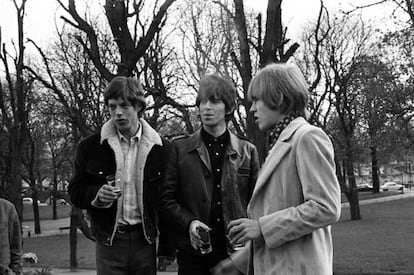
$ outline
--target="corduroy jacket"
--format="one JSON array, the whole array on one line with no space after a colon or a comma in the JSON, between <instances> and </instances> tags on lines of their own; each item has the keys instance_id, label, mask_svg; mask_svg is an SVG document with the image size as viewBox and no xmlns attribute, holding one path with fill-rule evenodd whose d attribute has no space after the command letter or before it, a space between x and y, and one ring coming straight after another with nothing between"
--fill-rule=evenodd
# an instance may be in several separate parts
<instances>
[{"instance_id":1,"label":"corduroy jacket","mask_svg":"<svg viewBox=\"0 0 414 275\"><path fill-rule=\"evenodd\" d=\"M69 192L72 203L76 206L82 209L87 209L91 223L91 234L95 237L97 241L105 245L112 245L112 241L117 227L117 221L120 214L121 205L121 200L117 200L108 208L100 208L96 207L91 204L96 197L98 191L102 185L106 183L105 177L111 174L115 174L120 177L124 172L122 169L123 165L119 165L123 160L121 147L115 126L111 120L104 124L104 125L99 133L91 135L80 142L75 159L74 166L74 174L69 185ZM159 196L159 189L164 177L166 144L154 129L144 120L140 119L141 126L143 127L139 150L139 159L137 162L137 169L143 170L142 183L142 203L141 210L143 230L146 240L150 243L155 243L157 236ZM165 242L160 235L160 245ZM168 252L164 252L158 251L163 255L169 255Z\"/></svg>"},{"instance_id":2,"label":"corduroy jacket","mask_svg":"<svg viewBox=\"0 0 414 275\"><path fill-rule=\"evenodd\" d=\"M14 205L10 202L4 199L0 198L0 269L8 270L12 270L16 274L21 274L22 270L22 243L21 230L18 215Z\"/></svg>"},{"instance_id":3,"label":"corduroy jacket","mask_svg":"<svg viewBox=\"0 0 414 275\"><path fill-rule=\"evenodd\" d=\"M161 192L161 204L160 214L165 223L169 225L179 249L194 251L190 244L188 228L192 220L199 220L208 225L213 188L213 176L208 151L202 140L200 130L192 135L172 142L169 152L164 183ZM221 178L221 195L224 224L233 219L247 217L246 208L252 194L257 177L259 168L258 154L256 148L253 144L230 133L230 141L225 150Z\"/></svg>"}]
</instances>

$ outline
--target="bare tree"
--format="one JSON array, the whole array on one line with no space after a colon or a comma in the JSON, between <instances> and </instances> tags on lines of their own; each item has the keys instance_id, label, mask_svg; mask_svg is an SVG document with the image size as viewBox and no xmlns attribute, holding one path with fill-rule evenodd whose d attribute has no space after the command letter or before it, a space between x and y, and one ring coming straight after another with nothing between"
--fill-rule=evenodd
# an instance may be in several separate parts
<instances>
[{"instance_id":1,"label":"bare tree","mask_svg":"<svg viewBox=\"0 0 414 275\"><path fill-rule=\"evenodd\" d=\"M250 104L247 98L248 86L254 72L270 62L287 61L294 53L299 46L295 42L286 51L285 48L289 41L285 37L286 31L282 29L281 18L281 1L269 1L266 20L266 33L263 34L261 14L255 20L251 13L245 11L243 1L235 0L230 3L226 1L213 1L220 9L211 9L211 3L188 1L185 17L188 18L186 29L182 31L183 53L181 57L182 71L186 73L184 77L190 87L196 90L196 83L205 73L219 72L234 81L239 91L239 100L240 104L232 124L235 130L240 134L251 138L259 149L259 154L263 160L266 153L266 135L259 131L249 110Z\"/></svg>"},{"instance_id":2,"label":"bare tree","mask_svg":"<svg viewBox=\"0 0 414 275\"><path fill-rule=\"evenodd\" d=\"M38 127L39 121L31 119L28 126L29 131L28 134L28 143L24 151L24 155L22 159L23 168L22 171L22 178L29 184L30 188L30 195L33 201L32 205L33 207L34 220L34 224L35 234L41 234L40 217L39 213L38 196L39 191L42 187L42 182L44 178L41 174L41 165L46 163L42 157L44 154L44 141L42 135L42 130ZM34 99L31 97L32 105Z\"/></svg>"},{"instance_id":3,"label":"bare tree","mask_svg":"<svg viewBox=\"0 0 414 275\"><path fill-rule=\"evenodd\" d=\"M0 56L5 72L7 87L3 85L3 81L0 79L0 106L2 118L2 124L7 131L9 149L8 154L9 161L6 164L5 171L6 181L3 183L7 184L6 190L8 199L12 201L15 205L20 218L22 218L21 185L22 183L22 163L23 151L28 141L28 128L27 124L28 118L27 103L28 83L24 74L24 23L25 9L27 0L22 0L20 5L14 0L13 1L16 11L17 19L18 35L17 44L14 48L16 53L11 63L9 57L13 55L7 49L1 38L1 29L0 32Z\"/></svg>"},{"instance_id":4,"label":"bare tree","mask_svg":"<svg viewBox=\"0 0 414 275\"><path fill-rule=\"evenodd\" d=\"M285 33L283 29L281 18L282 11L281 6L282 0L268 1L265 33L263 41L262 38L261 16L258 17L257 38L255 43L249 39L243 2L242 0L234 0L234 5L235 9L234 20L238 35L239 49L238 53L234 52L232 56L242 80L242 85L245 96L244 98L247 99L247 94L248 86L252 78L253 68L253 64L250 53L251 43L260 57L260 68L271 62L287 61L295 52L299 45L294 42L285 52L285 47L288 40L285 39ZM266 137L258 128L251 113L249 111L251 103L246 100L244 104L247 111L247 122L248 136L251 137L257 147L261 159L263 160L266 154ZM250 38L254 35L250 33Z\"/></svg>"},{"instance_id":5,"label":"bare tree","mask_svg":"<svg viewBox=\"0 0 414 275\"><path fill-rule=\"evenodd\" d=\"M135 70L137 62L143 57L154 37L164 23L168 8L172 5L175 0L166 0L158 7L159 0L154 1L153 10L153 17L151 22L148 27L141 20L144 15L144 8L145 1L128 1L106 0L104 6L108 23L112 31L114 41L116 42L118 48L120 59L117 63L117 70L116 74L128 76L132 74ZM102 63L102 58L96 32L89 22L80 16L76 8L76 0L69 0L66 6L62 1L57 0L60 5L72 18L62 17L63 20L79 30L85 33L87 37L87 41L80 36L76 36L102 76L109 81L116 75ZM133 24L135 28L131 32L129 28L129 24ZM137 33L142 30L141 34Z\"/></svg>"},{"instance_id":6,"label":"bare tree","mask_svg":"<svg viewBox=\"0 0 414 275\"><path fill-rule=\"evenodd\" d=\"M361 93L357 85L353 85L355 80L356 71L359 65L360 58L365 55L370 35L369 29L362 20L351 15L344 15L336 14L332 19L322 0L320 0L321 6L317 20L313 26L304 33L303 67L308 79L312 80L309 88L311 97L310 104L310 121L325 129L331 137L335 145L337 170L337 175L342 188L350 203L351 219L360 219L359 205L353 166L355 159L354 149L357 144L354 136L360 114L359 102Z\"/></svg>"}]
</instances>

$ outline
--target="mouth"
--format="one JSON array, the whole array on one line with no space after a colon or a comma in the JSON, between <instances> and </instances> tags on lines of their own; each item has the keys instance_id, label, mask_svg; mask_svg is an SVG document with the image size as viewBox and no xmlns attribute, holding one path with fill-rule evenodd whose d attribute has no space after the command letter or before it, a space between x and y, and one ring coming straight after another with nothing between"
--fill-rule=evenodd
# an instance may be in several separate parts
<instances>
[{"instance_id":1,"label":"mouth","mask_svg":"<svg viewBox=\"0 0 414 275\"><path fill-rule=\"evenodd\" d=\"M124 119L118 119L114 121L118 124L122 124L126 123L126 120Z\"/></svg>"}]
</instances>

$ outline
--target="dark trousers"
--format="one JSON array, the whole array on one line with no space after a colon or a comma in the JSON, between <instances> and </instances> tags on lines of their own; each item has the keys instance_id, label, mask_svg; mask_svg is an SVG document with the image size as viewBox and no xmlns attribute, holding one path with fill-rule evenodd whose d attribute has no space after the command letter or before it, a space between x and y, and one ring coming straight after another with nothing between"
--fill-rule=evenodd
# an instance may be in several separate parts
<instances>
[{"instance_id":1,"label":"dark trousers","mask_svg":"<svg viewBox=\"0 0 414 275\"><path fill-rule=\"evenodd\" d=\"M114 238L112 246L108 246L98 243L96 245L96 255L97 275L156 275L156 251L155 244L149 244L145 239L142 230L138 231L128 232L122 232L124 233L117 232Z\"/></svg>"},{"instance_id":2,"label":"dark trousers","mask_svg":"<svg viewBox=\"0 0 414 275\"><path fill-rule=\"evenodd\" d=\"M228 257L227 251L220 251L212 252L208 254L204 255L200 255L187 251L179 250L177 254L178 271L178 275L211 275L210 269L217 265L220 261Z\"/></svg>"},{"instance_id":3,"label":"dark trousers","mask_svg":"<svg viewBox=\"0 0 414 275\"><path fill-rule=\"evenodd\" d=\"M178 275L210 275L210 269L214 267L222 260L228 257L224 232L219 230L220 231L214 230L210 233L213 251L211 253L203 255L196 251L191 248L183 249L179 249L177 255L178 271Z\"/></svg>"}]
</instances>

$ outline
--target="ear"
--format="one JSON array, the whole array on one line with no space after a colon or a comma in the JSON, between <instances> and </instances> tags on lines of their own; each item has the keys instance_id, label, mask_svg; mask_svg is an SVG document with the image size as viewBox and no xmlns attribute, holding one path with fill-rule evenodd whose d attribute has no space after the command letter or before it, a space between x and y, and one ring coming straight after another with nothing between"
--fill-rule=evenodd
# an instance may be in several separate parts
<instances>
[{"instance_id":1,"label":"ear","mask_svg":"<svg viewBox=\"0 0 414 275\"><path fill-rule=\"evenodd\" d=\"M134 110L137 112L138 116L139 118L144 110L144 106L143 108L142 104L137 104L134 106Z\"/></svg>"}]
</instances>

